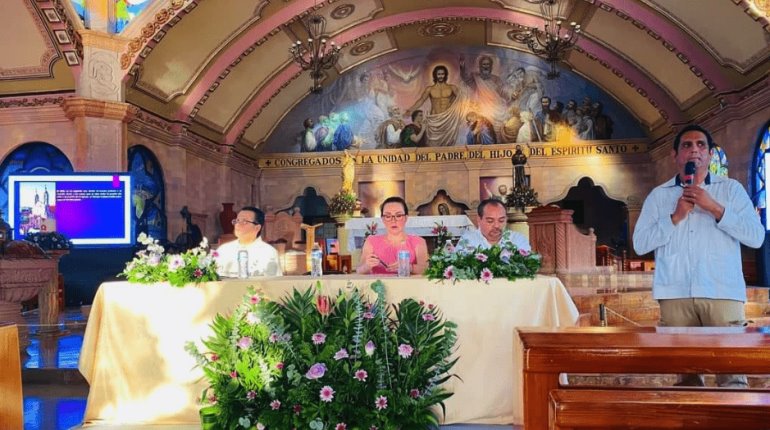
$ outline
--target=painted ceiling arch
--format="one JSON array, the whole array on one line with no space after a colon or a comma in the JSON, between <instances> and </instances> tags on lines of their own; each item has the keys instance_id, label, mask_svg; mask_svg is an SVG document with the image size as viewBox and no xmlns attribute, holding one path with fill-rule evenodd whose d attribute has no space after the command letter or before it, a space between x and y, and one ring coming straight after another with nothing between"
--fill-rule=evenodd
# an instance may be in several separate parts
<instances>
[{"instance_id":1,"label":"painted ceiling arch","mask_svg":"<svg viewBox=\"0 0 770 430\"><path fill-rule=\"evenodd\" d=\"M119 34L129 40L120 60L126 78L126 100L148 112L186 127L189 131L222 144L232 144L239 152L255 157L286 113L308 96L309 78L290 60L287 48L293 40L306 37L300 21L313 11L327 17L327 32L344 47L338 68L330 71L324 85L328 86L364 64L390 54L447 45L507 48L526 53L526 47L508 38L508 33L522 26L541 26L539 7L524 0L444 0L440 2L403 0L155 0ZM653 142L669 133L672 125L699 118L766 85L770 68L770 13L764 0L698 0L696 8L690 0L562 0L567 3L565 19L579 21L585 34L562 64L624 105ZM22 71L11 79L0 81L0 96L29 93L28 87L74 92L78 70L66 71L66 63L62 58L49 60L54 79ZM69 29L88 32L73 18L71 0L6 0L25 8L32 4L39 16L46 7L58 11ZM60 27L50 24L39 32L62 51L76 46L59 45L52 31ZM20 56L0 57L0 68L7 70L29 60ZM426 28L455 27L453 34L426 34ZM14 14L4 14L0 20L10 29ZM51 45L43 39L34 46Z\"/></svg>"}]
</instances>

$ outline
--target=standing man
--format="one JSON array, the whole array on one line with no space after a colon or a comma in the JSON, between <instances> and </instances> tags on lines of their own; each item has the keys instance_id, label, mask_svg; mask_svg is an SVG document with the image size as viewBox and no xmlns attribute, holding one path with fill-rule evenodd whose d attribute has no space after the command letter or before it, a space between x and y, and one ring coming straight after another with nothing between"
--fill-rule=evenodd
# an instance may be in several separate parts
<instances>
[{"instance_id":1,"label":"standing man","mask_svg":"<svg viewBox=\"0 0 770 430\"><path fill-rule=\"evenodd\" d=\"M735 180L708 174L711 151L715 145L709 133L699 125L691 125L682 129L675 138L672 155L678 174L653 190L644 202L633 236L634 249L639 255L654 251L656 266L653 281L653 297L660 302L661 326L725 326L742 325L744 321L745 283L742 271L740 243L755 249L762 245L764 230L749 198L741 184ZM716 375L718 386L747 387L745 375ZM680 375L677 385L692 386L704 386L703 375ZM694 174L688 172L686 166L690 161L695 165Z\"/></svg>"},{"instance_id":2,"label":"standing man","mask_svg":"<svg viewBox=\"0 0 770 430\"><path fill-rule=\"evenodd\" d=\"M500 200L490 198L482 201L477 208L477 212L479 216L477 224L479 229L466 231L461 237L455 249L461 252L467 252L468 249L474 249L480 247L486 250L494 245L504 246L507 244L513 244L519 250L530 252L531 248L527 238L520 234L506 228L507 222L507 213L506 208Z\"/></svg>"},{"instance_id":3,"label":"standing man","mask_svg":"<svg viewBox=\"0 0 770 430\"><path fill-rule=\"evenodd\" d=\"M219 246L216 252L217 271L220 276L227 277L238 277L238 252L245 249L248 253L249 276L283 276L276 249L262 240L260 236L265 217L263 212L255 207L248 206L241 209L232 221L234 228L234 233L237 239Z\"/></svg>"}]
</instances>

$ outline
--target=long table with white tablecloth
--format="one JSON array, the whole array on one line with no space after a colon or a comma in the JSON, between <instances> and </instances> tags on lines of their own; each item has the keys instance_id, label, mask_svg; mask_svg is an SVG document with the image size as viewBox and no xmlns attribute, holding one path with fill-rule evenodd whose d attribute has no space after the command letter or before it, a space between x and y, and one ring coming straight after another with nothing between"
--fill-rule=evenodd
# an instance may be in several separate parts
<instances>
[{"instance_id":1,"label":"long table with white tablecloth","mask_svg":"<svg viewBox=\"0 0 770 430\"><path fill-rule=\"evenodd\" d=\"M314 281L306 277L283 277L245 280L226 280L182 288L171 287L165 284L143 285L115 282L102 284L94 299L80 355L79 369L89 383L90 389L84 419L85 423L189 424L198 422L199 397L207 384L193 358L184 349L185 343L211 336L209 325L216 313L228 313L238 304L249 286L254 286L273 299L279 299L294 288L305 289ZM447 388L455 394L446 401L446 423L510 424L523 422L521 370L522 362L518 341L514 339L514 328L526 326L558 327L575 325L578 315L577 309L560 281L553 277L538 276L534 279L517 281L493 280L489 285L473 281L438 283L421 277L399 278L384 278L388 303L395 303L410 297L437 305L448 319L458 323L457 353L459 360L452 371L460 378L451 378ZM376 278L357 276L327 276L321 279L330 293L350 283L365 289Z\"/></svg>"}]
</instances>

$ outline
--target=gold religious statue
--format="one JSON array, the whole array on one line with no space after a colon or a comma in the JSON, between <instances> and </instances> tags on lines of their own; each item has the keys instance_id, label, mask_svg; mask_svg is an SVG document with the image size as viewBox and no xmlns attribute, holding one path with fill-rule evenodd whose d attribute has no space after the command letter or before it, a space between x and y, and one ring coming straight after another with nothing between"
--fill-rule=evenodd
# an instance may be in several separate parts
<instances>
[{"instance_id":1,"label":"gold religious statue","mask_svg":"<svg viewBox=\"0 0 770 430\"><path fill-rule=\"evenodd\" d=\"M355 174L355 156L350 154L348 150L344 150L344 156L342 162L342 183L341 192L348 194L353 194L353 185Z\"/></svg>"}]
</instances>

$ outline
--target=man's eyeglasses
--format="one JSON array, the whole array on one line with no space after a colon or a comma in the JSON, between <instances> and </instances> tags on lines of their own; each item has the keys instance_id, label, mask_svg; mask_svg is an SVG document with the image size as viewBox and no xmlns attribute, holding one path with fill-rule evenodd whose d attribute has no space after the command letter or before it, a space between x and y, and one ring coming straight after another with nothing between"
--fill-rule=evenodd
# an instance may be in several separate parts
<instances>
[{"instance_id":1,"label":"man's eyeglasses","mask_svg":"<svg viewBox=\"0 0 770 430\"><path fill-rule=\"evenodd\" d=\"M405 215L406 214L401 213L393 215L387 214L382 215L382 219L387 222L394 221L392 220L400 221L404 219Z\"/></svg>"},{"instance_id":2,"label":"man's eyeglasses","mask_svg":"<svg viewBox=\"0 0 770 430\"><path fill-rule=\"evenodd\" d=\"M259 223L257 222L252 221L243 219L236 219L238 218L231 220L232 225L242 224L246 224L249 223L255 225L259 225Z\"/></svg>"}]
</instances>

